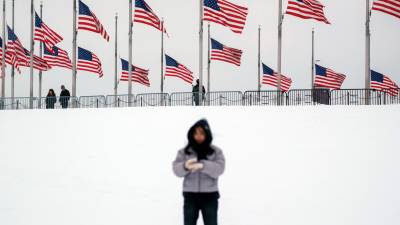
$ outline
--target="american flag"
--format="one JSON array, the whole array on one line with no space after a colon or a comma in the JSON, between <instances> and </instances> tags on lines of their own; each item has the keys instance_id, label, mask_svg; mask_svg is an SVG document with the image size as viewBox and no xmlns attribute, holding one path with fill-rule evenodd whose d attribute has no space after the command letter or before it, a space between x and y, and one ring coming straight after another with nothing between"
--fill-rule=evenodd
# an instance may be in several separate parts
<instances>
[{"instance_id":1,"label":"american flag","mask_svg":"<svg viewBox=\"0 0 400 225\"><path fill-rule=\"evenodd\" d=\"M43 42L46 48L51 51L53 47L55 45L63 40L63 38L53 30L46 25L39 16L35 13L35 31L34 35L35 35L34 39L38 41Z\"/></svg>"},{"instance_id":2,"label":"american flag","mask_svg":"<svg viewBox=\"0 0 400 225\"><path fill-rule=\"evenodd\" d=\"M150 87L150 82L148 77L149 73L149 70L144 69L131 65L132 67L132 81L135 82L139 83L148 87ZM121 59L122 67L122 72L121 76L120 81L129 81L129 62L123 59Z\"/></svg>"},{"instance_id":3,"label":"american flag","mask_svg":"<svg viewBox=\"0 0 400 225\"><path fill-rule=\"evenodd\" d=\"M336 72L331 69L323 67L319 65L315 65L316 73L314 84L316 86L323 87L331 89L340 89L346 77L344 74L341 74Z\"/></svg>"},{"instance_id":4,"label":"american flag","mask_svg":"<svg viewBox=\"0 0 400 225\"><path fill-rule=\"evenodd\" d=\"M248 8L237 5L232 3L225 0L204 0L204 11L203 20L213 22L227 27L231 29L235 33L242 33L245 25L248 12Z\"/></svg>"},{"instance_id":5,"label":"american flag","mask_svg":"<svg viewBox=\"0 0 400 225\"><path fill-rule=\"evenodd\" d=\"M378 0L374 2L373 3L372 10L380 11L396 17L399 18L400 18L400 0Z\"/></svg>"},{"instance_id":6,"label":"american flag","mask_svg":"<svg viewBox=\"0 0 400 225\"><path fill-rule=\"evenodd\" d=\"M49 51L46 47L44 50L44 54L43 58L47 61L50 66L67 68L68 69L72 69L72 64L67 52L55 46L53 46L52 51Z\"/></svg>"},{"instance_id":7,"label":"american flag","mask_svg":"<svg viewBox=\"0 0 400 225\"><path fill-rule=\"evenodd\" d=\"M375 71L371 70L371 84L370 82L371 89L379 90L382 91L386 92L392 96L397 96L399 93L399 89L398 85L387 76L384 75Z\"/></svg>"},{"instance_id":8,"label":"american flag","mask_svg":"<svg viewBox=\"0 0 400 225\"><path fill-rule=\"evenodd\" d=\"M148 4L143 0L135 0L134 22L141 23L151 26L165 33L167 33L165 28L163 24Z\"/></svg>"},{"instance_id":9,"label":"american flag","mask_svg":"<svg viewBox=\"0 0 400 225\"><path fill-rule=\"evenodd\" d=\"M286 13L287 14L298 17L304 19L312 19L323 22L327 24L330 24L324 13L324 8L325 6L317 0L290 0L288 4L288 5Z\"/></svg>"},{"instance_id":10,"label":"american flag","mask_svg":"<svg viewBox=\"0 0 400 225\"><path fill-rule=\"evenodd\" d=\"M103 76L102 65L99 59L96 55L89 51L85 49L78 47L78 57L77 68L78 70L90 72L95 73L99 75L99 77L102 77Z\"/></svg>"},{"instance_id":11,"label":"american flag","mask_svg":"<svg viewBox=\"0 0 400 225\"><path fill-rule=\"evenodd\" d=\"M40 71L47 71L51 69L51 67L47 62L47 61L40 57L36 55L33 55L33 68ZM26 57L29 60L25 61L20 61L18 62L19 66L26 67L30 67L30 51L24 48L24 50Z\"/></svg>"},{"instance_id":12,"label":"american flag","mask_svg":"<svg viewBox=\"0 0 400 225\"><path fill-rule=\"evenodd\" d=\"M194 79L191 71L171 57L167 55L165 55L166 59L166 67L165 76L177 77L181 79L190 84L192 84Z\"/></svg>"},{"instance_id":13,"label":"american flag","mask_svg":"<svg viewBox=\"0 0 400 225\"><path fill-rule=\"evenodd\" d=\"M78 29L83 30L89 31L91 32L98 33L103 36L102 37L108 41L109 41L110 38L107 32L94 13L92 13L89 7L80 0L79 1L79 14Z\"/></svg>"},{"instance_id":14,"label":"american flag","mask_svg":"<svg viewBox=\"0 0 400 225\"><path fill-rule=\"evenodd\" d=\"M262 64L263 68L263 78L262 82L263 84L270 85L276 87L278 86L278 80L279 74L277 73L272 69L264 64ZM291 87L292 81L291 79L283 75L281 75L281 90L285 92L289 91L290 87Z\"/></svg>"},{"instance_id":15,"label":"american flag","mask_svg":"<svg viewBox=\"0 0 400 225\"><path fill-rule=\"evenodd\" d=\"M7 45L8 43L8 48L12 56L11 65L13 65L19 72L19 65L22 65L31 59L28 59L26 54L25 49L19 39L14 32L9 26L7 26L8 34L8 40Z\"/></svg>"},{"instance_id":16,"label":"american flag","mask_svg":"<svg viewBox=\"0 0 400 225\"><path fill-rule=\"evenodd\" d=\"M237 66L241 66L241 61L242 51L237 49L232 48L224 45L214 39L211 39L211 44L212 48L211 55L211 60L215 60L227 62L233 64Z\"/></svg>"},{"instance_id":17,"label":"american flag","mask_svg":"<svg viewBox=\"0 0 400 225\"><path fill-rule=\"evenodd\" d=\"M5 46L6 52L6 56L5 58L6 64L12 65L13 56L10 51L9 51L7 46ZM0 36L0 58L2 58L3 56L2 46L3 44L3 40ZM0 65L2 65L2 60L0 59Z\"/></svg>"}]
</instances>

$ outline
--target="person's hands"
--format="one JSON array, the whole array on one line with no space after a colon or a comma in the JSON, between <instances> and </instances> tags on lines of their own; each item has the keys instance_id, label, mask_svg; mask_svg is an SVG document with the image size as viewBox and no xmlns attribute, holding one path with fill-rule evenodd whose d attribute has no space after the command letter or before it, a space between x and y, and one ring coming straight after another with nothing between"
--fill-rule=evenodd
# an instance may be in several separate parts
<instances>
[{"instance_id":1,"label":"person's hands","mask_svg":"<svg viewBox=\"0 0 400 225\"><path fill-rule=\"evenodd\" d=\"M197 163L197 158L194 158L190 159L186 161L184 166L185 168L186 169L191 171L192 169L192 165L196 163Z\"/></svg>"},{"instance_id":2,"label":"person's hands","mask_svg":"<svg viewBox=\"0 0 400 225\"><path fill-rule=\"evenodd\" d=\"M191 164L191 169L189 170L193 173L204 168L204 164L202 163L193 163L195 164Z\"/></svg>"}]
</instances>

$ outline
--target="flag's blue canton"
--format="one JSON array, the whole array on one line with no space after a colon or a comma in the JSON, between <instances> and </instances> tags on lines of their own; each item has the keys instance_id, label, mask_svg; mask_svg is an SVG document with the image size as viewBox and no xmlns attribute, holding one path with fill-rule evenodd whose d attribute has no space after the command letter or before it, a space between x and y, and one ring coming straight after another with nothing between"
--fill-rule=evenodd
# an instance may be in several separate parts
<instances>
[{"instance_id":1,"label":"flag's blue canton","mask_svg":"<svg viewBox=\"0 0 400 225\"><path fill-rule=\"evenodd\" d=\"M13 30L8 26L7 29L8 27L8 39L12 41L17 41L18 39L18 38L15 34Z\"/></svg>"},{"instance_id":2,"label":"flag's blue canton","mask_svg":"<svg viewBox=\"0 0 400 225\"><path fill-rule=\"evenodd\" d=\"M273 70L269 67L264 64L263 65L263 73L264 75L268 75L273 76L274 74L274 70Z\"/></svg>"},{"instance_id":3,"label":"flag's blue canton","mask_svg":"<svg viewBox=\"0 0 400 225\"><path fill-rule=\"evenodd\" d=\"M384 81L384 75L375 71L371 70L371 81L380 82L378 83L383 83Z\"/></svg>"},{"instance_id":4,"label":"flag's blue canton","mask_svg":"<svg viewBox=\"0 0 400 225\"><path fill-rule=\"evenodd\" d=\"M223 44L222 44L214 39L211 39L212 49L224 50L222 49L224 49Z\"/></svg>"},{"instance_id":5,"label":"flag's blue canton","mask_svg":"<svg viewBox=\"0 0 400 225\"><path fill-rule=\"evenodd\" d=\"M127 60L121 59L122 66L122 70L125 71L129 71L129 62ZM135 71L135 67L133 65L132 67L132 71Z\"/></svg>"},{"instance_id":6,"label":"flag's blue canton","mask_svg":"<svg viewBox=\"0 0 400 225\"><path fill-rule=\"evenodd\" d=\"M78 50L78 58L84 60L88 61L92 61L93 58L92 53L84 49L80 48Z\"/></svg>"},{"instance_id":7,"label":"flag's blue canton","mask_svg":"<svg viewBox=\"0 0 400 225\"><path fill-rule=\"evenodd\" d=\"M41 28L42 26L43 21L41 19L37 14L36 12L35 14L35 27Z\"/></svg>"},{"instance_id":8,"label":"flag's blue canton","mask_svg":"<svg viewBox=\"0 0 400 225\"><path fill-rule=\"evenodd\" d=\"M316 75L321 76L327 76L327 69L321 66L317 65L315 65L316 73Z\"/></svg>"},{"instance_id":9,"label":"flag's blue canton","mask_svg":"<svg viewBox=\"0 0 400 225\"><path fill-rule=\"evenodd\" d=\"M59 51L58 47L54 46L52 49L53 52L51 52L46 48L44 48L44 54L55 56L58 56L59 55Z\"/></svg>"},{"instance_id":10,"label":"flag's blue canton","mask_svg":"<svg viewBox=\"0 0 400 225\"><path fill-rule=\"evenodd\" d=\"M79 14L82 15L92 16L92 14L88 6L81 1L79 1Z\"/></svg>"},{"instance_id":11,"label":"flag's blue canton","mask_svg":"<svg viewBox=\"0 0 400 225\"><path fill-rule=\"evenodd\" d=\"M214 9L214 10L219 11L221 10L218 4L218 1L216 0L204 0L204 6L207 7Z\"/></svg>"},{"instance_id":12,"label":"flag's blue canton","mask_svg":"<svg viewBox=\"0 0 400 225\"><path fill-rule=\"evenodd\" d=\"M146 11L151 12L151 11L148 7L146 3L142 0L136 0L135 3L135 7L144 9Z\"/></svg>"},{"instance_id":13,"label":"flag's blue canton","mask_svg":"<svg viewBox=\"0 0 400 225\"><path fill-rule=\"evenodd\" d=\"M169 56L168 55L164 55L166 56L166 65L168 66L175 67L179 67L179 63L175 60Z\"/></svg>"}]
</instances>

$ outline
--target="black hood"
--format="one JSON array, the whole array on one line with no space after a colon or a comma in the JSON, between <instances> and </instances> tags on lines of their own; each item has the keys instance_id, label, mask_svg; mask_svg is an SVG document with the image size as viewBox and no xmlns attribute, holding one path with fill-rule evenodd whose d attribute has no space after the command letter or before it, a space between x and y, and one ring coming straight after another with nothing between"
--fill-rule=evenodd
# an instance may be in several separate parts
<instances>
[{"instance_id":1,"label":"black hood","mask_svg":"<svg viewBox=\"0 0 400 225\"><path fill-rule=\"evenodd\" d=\"M206 159L206 156L211 154L215 152L214 151L211 147L212 142L213 140L213 136L208 122L206 119L202 119L195 123L189 130L187 135L188 141L188 145L186 149L186 153L189 154L188 149L191 148L197 153L199 160L204 159ZM206 137L205 141L201 144L199 145L194 139L194 134L196 127L200 127L205 131Z\"/></svg>"}]
</instances>

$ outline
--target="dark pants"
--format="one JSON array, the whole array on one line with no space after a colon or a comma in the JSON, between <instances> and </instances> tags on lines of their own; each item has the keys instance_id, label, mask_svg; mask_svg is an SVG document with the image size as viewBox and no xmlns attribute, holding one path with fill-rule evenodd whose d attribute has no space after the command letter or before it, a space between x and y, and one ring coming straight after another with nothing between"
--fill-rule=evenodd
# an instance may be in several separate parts
<instances>
[{"instance_id":1,"label":"dark pants","mask_svg":"<svg viewBox=\"0 0 400 225\"><path fill-rule=\"evenodd\" d=\"M196 225L199 216L199 212L201 212L203 217L204 225L217 225L218 203L218 197L190 196L192 197L184 197L184 225Z\"/></svg>"}]
</instances>

